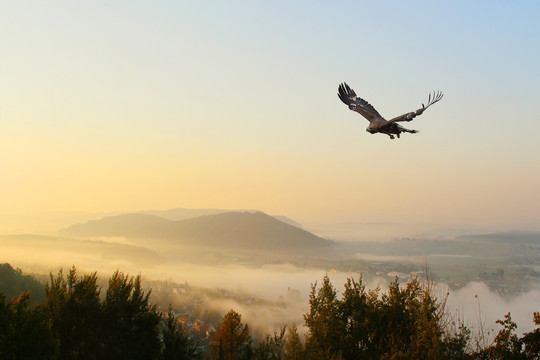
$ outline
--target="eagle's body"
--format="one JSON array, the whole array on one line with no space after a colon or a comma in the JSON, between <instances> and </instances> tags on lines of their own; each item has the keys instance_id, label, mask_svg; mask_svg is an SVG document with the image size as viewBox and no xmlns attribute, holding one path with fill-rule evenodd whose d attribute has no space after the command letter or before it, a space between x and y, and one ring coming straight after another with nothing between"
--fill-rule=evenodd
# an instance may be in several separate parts
<instances>
[{"instance_id":1,"label":"eagle's body","mask_svg":"<svg viewBox=\"0 0 540 360\"><path fill-rule=\"evenodd\" d=\"M443 96L442 92L434 92L433 97L430 95L427 106L422 105L422 108L415 111L404 114L389 120L384 119L375 109L373 106L363 99L357 96L355 92L345 83L341 83L338 88L338 96L348 106L350 110L357 112L367 119L370 123L366 130L372 134L377 133L383 133L389 135L392 140L396 134L399 139L401 132L417 133L417 130L409 130L398 124L397 122L410 121L415 117L421 115L427 108L440 100Z\"/></svg>"}]
</instances>

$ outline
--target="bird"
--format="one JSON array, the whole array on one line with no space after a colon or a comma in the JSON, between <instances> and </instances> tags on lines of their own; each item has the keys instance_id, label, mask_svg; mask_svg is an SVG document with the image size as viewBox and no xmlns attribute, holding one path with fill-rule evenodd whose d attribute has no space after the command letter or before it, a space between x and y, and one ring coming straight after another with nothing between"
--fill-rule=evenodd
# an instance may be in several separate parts
<instances>
[{"instance_id":1,"label":"bird","mask_svg":"<svg viewBox=\"0 0 540 360\"><path fill-rule=\"evenodd\" d=\"M354 90L349 87L344 81L338 87L338 96L349 108L349 109L358 113L367 119L370 123L366 131L372 134L379 133L387 134L393 140L395 134L399 139L401 132L412 133L418 133L418 130L411 130L403 127L397 122L408 122L420 115L429 107L442 99L443 95L442 91L435 91L429 94L427 105L422 104L422 108L415 111L406 113L391 119L387 120L380 115L374 107L365 100L357 96Z\"/></svg>"}]
</instances>

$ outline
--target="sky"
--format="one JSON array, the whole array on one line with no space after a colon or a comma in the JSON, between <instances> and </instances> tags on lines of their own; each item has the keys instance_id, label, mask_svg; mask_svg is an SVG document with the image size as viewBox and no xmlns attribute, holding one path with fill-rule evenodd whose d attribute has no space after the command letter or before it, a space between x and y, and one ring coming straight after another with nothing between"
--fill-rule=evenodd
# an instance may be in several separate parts
<instances>
[{"instance_id":1,"label":"sky","mask_svg":"<svg viewBox=\"0 0 540 360\"><path fill-rule=\"evenodd\" d=\"M518 228L540 223L540 109L540 3L531 1L377 1L84 1L1 1L0 6L0 214L43 212L83 212L128 211L181 207L199 208L254 209L287 216L301 222L387 222L493 226L504 224ZM432 90L443 90L445 98L404 127L421 130L391 141L386 135L366 133L367 121L341 103L336 94L340 82L345 82L387 118L418 109Z\"/></svg>"}]
</instances>

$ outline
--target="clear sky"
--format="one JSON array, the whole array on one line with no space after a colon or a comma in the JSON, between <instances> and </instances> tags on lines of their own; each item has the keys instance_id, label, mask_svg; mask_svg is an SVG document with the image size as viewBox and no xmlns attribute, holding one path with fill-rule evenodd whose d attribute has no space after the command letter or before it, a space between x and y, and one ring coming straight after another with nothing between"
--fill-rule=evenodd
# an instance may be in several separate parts
<instances>
[{"instance_id":1,"label":"clear sky","mask_svg":"<svg viewBox=\"0 0 540 360\"><path fill-rule=\"evenodd\" d=\"M0 2L0 214L40 211L123 211L180 207L247 208L286 215L298 221L429 222L448 224L525 224L540 223L540 2L534 1L150 1L27 1ZM432 90L443 90L445 98L406 126L421 131L392 141L386 135L366 133L367 121L341 103L336 95L338 83L345 81L387 118L417 109Z\"/></svg>"}]
</instances>

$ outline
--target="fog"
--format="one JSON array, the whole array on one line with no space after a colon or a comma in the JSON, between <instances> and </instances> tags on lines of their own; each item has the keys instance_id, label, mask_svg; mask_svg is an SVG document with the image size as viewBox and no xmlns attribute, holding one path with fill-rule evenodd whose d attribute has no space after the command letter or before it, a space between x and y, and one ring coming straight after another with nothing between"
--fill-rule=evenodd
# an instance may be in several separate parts
<instances>
[{"instance_id":1,"label":"fog","mask_svg":"<svg viewBox=\"0 0 540 360\"><path fill-rule=\"evenodd\" d=\"M467 235L514 231L518 229L521 231L540 231L540 223L536 222L523 222L519 223L515 222L507 223L501 222L475 226L471 225L465 226L463 224L411 223L377 222L345 222L343 223L308 223L304 224L304 228L322 237L334 240L351 242L360 241L389 241L397 238L412 237L423 239L445 239L452 238L463 235Z\"/></svg>"},{"instance_id":2,"label":"fog","mask_svg":"<svg viewBox=\"0 0 540 360\"><path fill-rule=\"evenodd\" d=\"M143 280L167 280L179 283L187 283L197 287L226 289L232 292L245 294L255 299L268 300L262 304L255 301L247 305L228 298L222 299L205 299L204 306L208 312L217 311L223 315L232 309L240 313L244 321L248 323L255 332L262 334L292 323L297 324L302 332L303 316L309 308L308 299L312 284L322 279L324 275L328 274L336 287L341 287L349 276L357 278L360 274L336 272L328 273L324 270L300 268L288 263L282 263L266 265L257 268L234 264L215 266L199 264L176 260L171 255L160 257L161 261L144 266L128 256L123 258L117 254L109 254L99 250L101 246L115 239L104 238L102 243L91 243L98 248L91 251L81 252L71 245L67 245L68 240L28 235L24 237L10 236L0 236L0 244L2 251L0 262L7 262L14 266L22 269L24 273L44 274L51 273L56 274L62 267L65 271L75 264L79 274L97 271L99 277L105 279L118 269L131 275L142 274ZM128 240L122 239L123 244L128 244ZM77 244L78 240L69 240ZM295 292L292 297L289 290ZM376 282L369 285L377 286Z\"/></svg>"},{"instance_id":3,"label":"fog","mask_svg":"<svg viewBox=\"0 0 540 360\"><path fill-rule=\"evenodd\" d=\"M204 263L199 261L200 254L189 249L173 248L161 252L134 245L125 238L102 238L86 241L55 236L23 235L0 236L1 256L0 262L7 262L27 273L44 274L51 272L55 274L61 268L67 269L76 264L80 274L97 271L100 278L107 278L117 269L132 275L142 274L144 280L169 280L179 283L187 282L192 286L207 288L218 288L246 294L255 299L264 299L268 302L241 303L229 298L208 300L204 304L208 311L214 311L223 314L232 309L242 314L242 318L256 331L264 333L288 324L295 323L302 333L303 316L309 309L308 299L312 283L321 281L325 273L329 275L334 286L341 292L348 276L357 279L361 274L297 266L274 258L271 264L266 263L259 266L234 263L214 265L206 259ZM501 328L494 323L509 312L518 326L518 334L533 329L532 313L540 310L540 290L535 289L510 298L503 298L493 292L483 282L470 282L460 290L449 290L445 284L439 284L437 290L441 299L448 293L446 309L449 314L464 320L467 326L477 332L482 325L485 331ZM381 287L381 291L387 291L387 277L369 279L366 284L367 288ZM293 297L288 289L294 291Z\"/></svg>"},{"instance_id":4,"label":"fog","mask_svg":"<svg viewBox=\"0 0 540 360\"><path fill-rule=\"evenodd\" d=\"M467 326L473 330L479 331L482 326L485 332L494 328L496 333L501 327L495 323L496 320L501 319L510 311L512 319L517 325L517 330L518 334L532 330L534 328L533 319L533 312L540 312L540 289L535 289L519 295L509 298L504 298L493 292L483 282L470 282L464 288L454 291L451 290L447 300L447 310L453 315L457 315L462 318Z\"/></svg>"}]
</instances>

